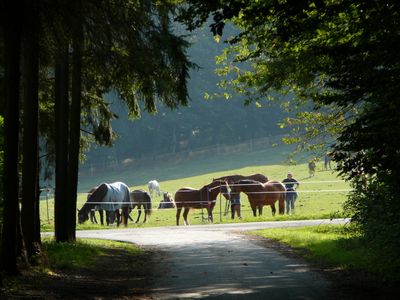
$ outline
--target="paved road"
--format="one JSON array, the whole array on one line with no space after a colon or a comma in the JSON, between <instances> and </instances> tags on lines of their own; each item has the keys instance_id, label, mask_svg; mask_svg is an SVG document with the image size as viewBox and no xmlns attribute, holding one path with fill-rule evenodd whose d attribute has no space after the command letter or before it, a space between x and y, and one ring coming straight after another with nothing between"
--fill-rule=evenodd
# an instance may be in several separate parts
<instances>
[{"instance_id":1,"label":"paved road","mask_svg":"<svg viewBox=\"0 0 400 300\"><path fill-rule=\"evenodd\" d=\"M91 231L77 231L77 237L98 238L131 242L144 246L155 248L161 251L159 262L164 274L155 283L154 298L163 299L292 299L322 299L330 298L335 294L329 282L318 274L311 271L305 262L286 257L273 250L257 244L240 234L244 231L266 228L304 226L338 223L342 223L348 220L332 220L292 221L210 225L179 227L144 228Z\"/></svg>"}]
</instances>

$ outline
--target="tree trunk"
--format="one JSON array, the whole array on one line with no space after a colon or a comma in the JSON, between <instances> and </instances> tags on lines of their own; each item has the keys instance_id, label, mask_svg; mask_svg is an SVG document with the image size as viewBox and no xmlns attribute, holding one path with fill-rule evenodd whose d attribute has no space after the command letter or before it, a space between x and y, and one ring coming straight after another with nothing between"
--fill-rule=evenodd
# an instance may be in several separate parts
<instances>
[{"instance_id":1,"label":"tree trunk","mask_svg":"<svg viewBox=\"0 0 400 300\"><path fill-rule=\"evenodd\" d=\"M15 3L12 1L3 2L4 8L3 12L4 32L4 60L5 64L4 75L5 99L4 130L4 170L3 175L4 189L3 193L4 199L3 222L1 248L1 266L3 270L10 274L14 274L18 273L16 247L17 243L18 209L19 211L18 200L19 183L18 178L18 151L19 129L19 102L20 64L20 45L21 35L18 12L14 11Z\"/></svg>"},{"instance_id":2,"label":"tree trunk","mask_svg":"<svg viewBox=\"0 0 400 300\"><path fill-rule=\"evenodd\" d=\"M24 88L23 101L24 105L23 124L23 146L22 191L21 222L22 232L28 257L29 259L40 251L39 245L41 241L37 241L35 237L36 221L36 215L38 187L37 185L38 181L38 86L39 54L37 16L35 4L31 2L28 11L30 12L25 14L27 20L26 27L23 34L23 47L22 51L23 59L23 84Z\"/></svg>"},{"instance_id":3,"label":"tree trunk","mask_svg":"<svg viewBox=\"0 0 400 300\"><path fill-rule=\"evenodd\" d=\"M40 214L40 192L39 177L38 175L36 184L37 188L37 191L35 205L35 225L34 223L35 228L34 233L34 237L35 245L37 245L37 246L40 251L41 247L41 232L40 225L41 227Z\"/></svg>"},{"instance_id":4,"label":"tree trunk","mask_svg":"<svg viewBox=\"0 0 400 300\"><path fill-rule=\"evenodd\" d=\"M55 193L55 209L54 213L55 219L55 238L57 242L69 242L68 225L68 140L69 125L68 123L69 107L69 100L68 93L69 89L68 80L69 73L68 60L68 44L63 44L59 49L58 55L55 68L55 143L56 155L55 180L56 184Z\"/></svg>"},{"instance_id":5,"label":"tree trunk","mask_svg":"<svg viewBox=\"0 0 400 300\"><path fill-rule=\"evenodd\" d=\"M70 191L68 202L69 205L68 214L69 221L68 226L69 240L73 242L76 238L75 234L76 226L77 193L79 165L80 139L81 94L82 82L81 84L82 52L82 28L78 25L74 34L73 42L72 71L71 107L70 121L69 158L69 172L68 176L69 188L69 193Z\"/></svg>"}]
</instances>

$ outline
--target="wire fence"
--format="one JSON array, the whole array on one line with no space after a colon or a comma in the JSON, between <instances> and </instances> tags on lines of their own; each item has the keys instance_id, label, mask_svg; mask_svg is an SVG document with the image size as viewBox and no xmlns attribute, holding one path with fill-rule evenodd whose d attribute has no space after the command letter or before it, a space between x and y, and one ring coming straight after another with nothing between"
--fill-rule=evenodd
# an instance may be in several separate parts
<instances>
[{"instance_id":1,"label":"wire fence","mask_svg":"<svg viewBox=\"0 0 400 300\"><path fill-rule=\"evenodd\" d=\"M214 210L214 214L219 214L221 223L223 218L227 213L227 208L231 201L225 198L229 193L220 192L215 199L211 199L192 201L172 202L175 206L178 204L187 204L201 207L197 209L206 209L209 204L214 204L216 207L219 203L218 211ZM353 190L349 188L315 189L302 190L301 188L296 190L296 192L303 195L308 194L325 194L338 193L347 194ZM157 202L153 201L151 203L152 205L150 209L152 212L163 213L167 213L173 210L176 211L177 207L167 208L159 208L160 203L170 204L162 200ZM47 220L50 220L49 205L49 200L53 200L54 192L50 187L42 190L42 194L44 191L46 202L46 208ZM128 204L137 205L144 203L140 201L132 201L130 202L89 202L94 205L98 206L106 204L119 205L130 205ZM302 185L315 184L345 183L343 180L332 180L330 181L316 181L298 182ZM246 194L273 194L282 193L282 191L257 191L253 192L246 192ZM199 190L193 189L195 190L180 190L179 193L192 193ZM239 184L248 186L253 185L260 185L256 183L249 183L245 184ZM221 189L221 186L217 186L209 189L209 191L216 189ZM253 211L250 209L242 209L242 212ZM88 193L80 193L77 195L88 195ZM231 188L235 186L235 183L228 186ZM139 192L132 191L131 194L136 193L144 193L137 191ZM161 195L165 192L167 191L161 191ZM172 196L174 194L168 193ZM202 210L201 214L204 214Z\"/></svg>"}]
</instances>

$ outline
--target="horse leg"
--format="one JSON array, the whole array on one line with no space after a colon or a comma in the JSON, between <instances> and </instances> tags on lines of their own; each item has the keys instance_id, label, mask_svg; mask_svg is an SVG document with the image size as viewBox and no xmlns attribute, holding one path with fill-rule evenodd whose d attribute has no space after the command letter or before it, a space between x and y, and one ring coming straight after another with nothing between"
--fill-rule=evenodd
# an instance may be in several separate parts
<instances>
[{"instance_id":1,"label":"horse leg","mask_svg":"<svg viewBox=\"0 0 400 300\"><path fill-rule=\"evenodd\" d=\"M251 208L253 212L253 216L256 217L256 205L252 204L251 203Z\"/></svg>"},{"instance_id":2,"label":"horse leg","mask_svg":"<svg viewBox=\"0 0 400 300\"><path fill-rule=\"evenodd\" d=\"M98 222L95 215L95 211L93 211L93 219L95 224L98 224Z\"/></svg>"},{"instance_id":3,"label":"horse leg","mask_svg":"<svg viewBox=\"0 0 400 300\"><path fill-rule=\"evenodd\" d=\"M259 213L259 217L260 216L262 215L263 207L262 205L259 205L258 209Z\"/></svg>"},{"instance_id":4,"label":"horse leg","mask_svg":"<svg viewBox=\"0 0 400 300\"><path fill-rule=\"evenodd\" d=\"M127 227L128 223L129 209L130 208L126 207L122 209L122 218L124 226Z\"/></svg>"},{"instance_id":5,"label":"horse leg","mask_svg":"<svg viewBox=\"0 0 400 300\"><path fill-rule=\"evenodd\" d=\"M133 219L130 214L132 210L133 209L128 209L128 215L127 216L129 220L133 222Z\"/></svg>"},{"instance_id":6,"label":"horse leg","mask_svg":"<svg viewBox=\"0 0 400 300\"><path fill-rule=\"evenodd\" d=\"M212 223L213 223L213 220L212 209L209 208L207 209L208 213L208 221Z\"/></svg>"},{"instance_id":7,"label":"horse leg","mask_svg":"<svg viewBox=\"0 0 400 300\"><path fill-rule=\"evenodd\" d=\"M176 225L179 226L179 220L182 208L180 206L178 209L177 207L176 218Z\"/></svg>"},{"instance_id":8,"label":"horse leg","mask_svg":"<svg viewBox=\"0 0 400 300\"><path fill-rule=\"evenodd\" d=\"M135 223L138 223L142 212L141 206L138 206L138 216Z\"/></svg>"},{"instance_id":9,"label":"horse leg","mask_svg":"<svg viewBox=\"0 0 400 300\"><path fill-rule=\"evenodd\" d=\"M237 204L235 208L238 218L239 219L241 219L241 205L239 204Z\"/></svg>"},{"instance_id":10,"label":"horse leg","mask_svg":"<svg viewBox=\"0 0 400 300\"><path fill-rule=\"evenodd\" d=\"M279 198L279 214L281 214L281 215L285 213L285 201L284 194L282 193Z\"/></svg>"},{"instance_id":11,"label":"horse leg","mask_svg":"<svg viewBox=\"0 0 400 300\"><path fill-rule=\"evenodd\" d=\"M276 212L275 204L271 204L270 207L271 205L272 215L273 216L275 216Z\"/></svg>"},{"instance_id":12,"label":"horse leg","mask_svg":"<svg viewBox=\"0 0 400 300\"><path fill-rule=\"evenodd\" d=\"M185 225L190 225L187 219L188 214L190 209L189 207L185 207L183 214L184 221Z\"/></svg>"},{"instance_id":13,"label":"horse leg","mask_svg":"<svg viewBox=\"0 0 400 300\"><path fill-rule=\"evenodd\" d=\"M146 223L147 221L148 211L145 207L144 212L144 219L143 223Z\"/></svg>"},{"instance_id":14,"label":"horse leg","mask_svg":"<svg viewBox=\"0 0 400 300\"><path fill-rule=\"evenodd\" d=\"M111 225L110 224L110 216L108 211L105 212L106 222L107 226Z\"/></svg>"},{"instance_id":15,"label":"horse leg","mask_svg":"<svg viewBox=\"0 0 400 300\"><path fill-rule=\"evenodd\" d=\"M115 211L117 223L117 226L118 228L121 222L121 215L119 209L118 209Z\"/></svg>"},{"instance_id":16,"label":"horse leg","mask_svg":"<svg viewBox=\"0 0 400 300\"><path fill-rule=\"evenodd\" d=\"M103 227L104 225L104 214L103 210L99 210L100 222Z\"/></svg>"}]
</instances>

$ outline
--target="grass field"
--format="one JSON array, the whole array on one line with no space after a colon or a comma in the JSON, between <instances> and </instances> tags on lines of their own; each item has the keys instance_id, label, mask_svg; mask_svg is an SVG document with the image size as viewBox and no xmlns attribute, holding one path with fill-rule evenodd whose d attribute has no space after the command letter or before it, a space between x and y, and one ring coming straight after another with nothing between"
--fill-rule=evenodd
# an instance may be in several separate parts
<instances>
[{"instance_id":1,"label":"grass field","mask_svg":"<svg viewBox=\"0 0 400 300\"><path fill-rule=\"evenodd\" d=\"M349 226L337 225L323 225L319 226L314 226L298 228L277 228L265 230L259 230L247 233L275 240L283 243L295 249L303 249L302 253L305 258L315 262L321 262L336 266L337 269L358 270L364 270L378 275L380 279L399 280L400 276L398 271L400 263L400 259L395 254L387 256L387 250L383 250L379 248L365 242L357 231L349 229Z\"/></svg>"},{"instance_id":2,"label":"grass field","mask_svg":"<svg viewBox=\"0 0 400 300\"><path fill-rule=\"evenodd\" d=\"M298 190L299 196L296 202L296 213L289 216L285 215L272 217L270 207L264 207L263 216L253 217L246 195L242 194L242 222L328 218L342 216L342 205L346 198L346 192L349 188L348 184L340 179L334 172L324 170L322 161L317 164L317 171L314 177L309 178L307 164L303 163L289 165L285 161L291 148L280 147L247 154L240 154L221 157L212 157L206 160L190 161L126 170L122 170L118 173L97 174L96 178L80 178L80 185L81 189L103 182L122 181L126 183L133 189L141 188L147 190L147 182L152 179L157 179L160 183L162 191L167 191L173 194L180 188L189 186L198 189L211 182L213 178L234 174L250 175L256 173L261 173L267 176L271 180L283 180L289 170L293 172L295 177L301 184ZM161 197L155 197L152 204L153 210L149 221L145 224L129 224L129 227L154 226L175 226L175 209L157 210ZM53 225L54 205L52 197L41 201L42 231L53 231ZM231 220L229 215L224 216L226 200L221 197L214 208L214 223L238 222L237 219ZM189 214L189 223L194 224L202 224L202 210L192 210ZM77 226L77 229L90 229L107 228L99 225L93 225L88 222ZM80 208L86 200L86 193L78 193L78 208ZM135 219L138 211L134 210L130 215Z\"/></svg>"}]
</instances>

